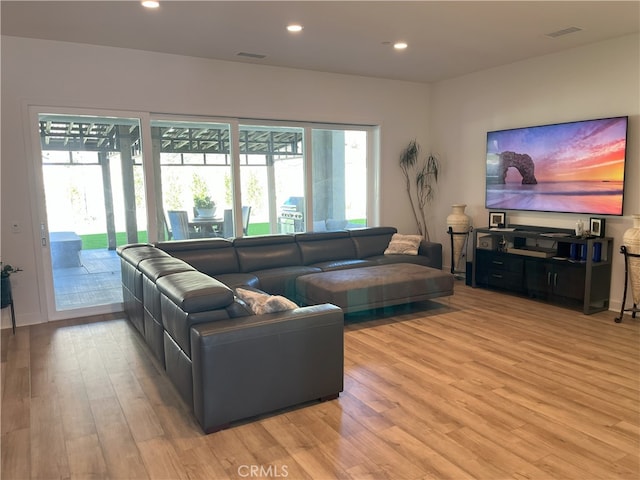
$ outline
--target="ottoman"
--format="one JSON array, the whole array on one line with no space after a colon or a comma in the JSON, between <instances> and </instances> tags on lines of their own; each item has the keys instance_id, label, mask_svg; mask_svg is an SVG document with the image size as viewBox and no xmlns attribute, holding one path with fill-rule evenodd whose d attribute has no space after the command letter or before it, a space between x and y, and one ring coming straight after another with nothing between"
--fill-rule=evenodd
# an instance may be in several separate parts
<instances>
[{"instance_id":1,"label":"ottoman","mask_svg":"<svg viewBox=\"0 0 640 480\"><path fill-rule=\"evenodd\" d=\"M50 232L50 250L53 268L66 268L81 267L80 251L82 250L82 242L81 237L74 232Z\"/></svg>"},{"instance_id":2,"label":"ottoman","mask_svg":"<svg viewBox=\"0 0 640 480\"><path fill-rule=\"evenodd\" d=\"M453 294L454 276L441 270L409 263L398 263L358 268L323 272L304 275L296 278L296 290L297 300L304 305L313 305L323 303L331 303L340 307L347 313L431 299Z\"/></svg>"}]
</instances>

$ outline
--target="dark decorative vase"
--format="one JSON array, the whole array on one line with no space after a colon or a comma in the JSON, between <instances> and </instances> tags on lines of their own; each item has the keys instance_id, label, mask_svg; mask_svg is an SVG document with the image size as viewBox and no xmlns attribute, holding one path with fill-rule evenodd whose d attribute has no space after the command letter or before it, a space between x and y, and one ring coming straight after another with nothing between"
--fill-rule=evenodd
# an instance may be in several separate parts
<instances>
[{"instance_id":1,"label":"dark decorative vase","mask_svg":"<svg viewBox=\"0 0 640 480\"><path fill-rule=\"evenodd\" d=\"M11 300L12 296L10 278L9 276L2 276L1 279L0 289L1 295L1 308L4 308L11 304Z\"/></svg>"}]
</instances>

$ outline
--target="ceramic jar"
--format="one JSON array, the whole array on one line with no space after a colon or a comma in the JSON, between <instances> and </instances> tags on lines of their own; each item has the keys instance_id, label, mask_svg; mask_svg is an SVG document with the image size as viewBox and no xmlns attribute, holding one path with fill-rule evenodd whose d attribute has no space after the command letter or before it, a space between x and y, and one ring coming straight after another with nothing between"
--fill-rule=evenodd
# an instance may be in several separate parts
<instances>
[{"instance_id":1,"label":"ceramic jar","mask_svg":"<svg viewBox=\"0 0 640 480\"><path fill-rule=\"evenodd\" d=\"M640 214L633 214L634 226L626 230L623 235L623 244L626 248L628 253L640 255ZM640 258L636 257L628 257L628 269L633 301L636 305L640 305Z\"/></svg>"},{"instance_id":2,"label":"ceramic jar","mask_svg":"<svg viewBox=\"0 0 640 480\"><path fill-rule=\"evenodd\" d=\"M453 233L468 233L470 225L470 217L463 212L465 212L466 204L453 204L451 213L447 217L447 230L450 226ZM467 235L453 235L452 267L453 267L455 271L465 271L467 265L461 265L461 261L463 257L465 245L467 241Z\"/></svg>"}]
</instances>

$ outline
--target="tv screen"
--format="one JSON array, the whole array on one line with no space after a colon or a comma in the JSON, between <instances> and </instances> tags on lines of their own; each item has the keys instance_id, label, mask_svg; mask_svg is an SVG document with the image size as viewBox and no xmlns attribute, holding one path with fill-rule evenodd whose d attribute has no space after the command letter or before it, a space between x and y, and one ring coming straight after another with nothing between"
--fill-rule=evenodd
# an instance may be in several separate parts
<instances>
[{"instance_id":1,"label":"tv screen","mask_svg":"<svg viewBox=\"0 0 640 480\"><path fill-rule=\"evenodd\" d=\"M577 213L600 215L622 215L628 116L580 121L488 132L486 147L486 208L493 209Z\"/></svg>"}]
</instances>

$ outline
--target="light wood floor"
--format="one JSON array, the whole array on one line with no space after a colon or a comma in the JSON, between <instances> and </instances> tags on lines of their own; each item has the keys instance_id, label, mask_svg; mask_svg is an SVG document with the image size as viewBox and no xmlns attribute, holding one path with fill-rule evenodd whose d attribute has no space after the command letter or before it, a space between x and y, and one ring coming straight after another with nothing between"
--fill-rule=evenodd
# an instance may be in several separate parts
<instances>
[{"instance_id":1,"label":"light wood floor","mask_svg":"<svg viewBox=\"0 0 640 480\"><path fill-rule=\"evenodd\" d=\"M399 479L637 479L640 475L640 319L625 318L622 324L615 324L613 311L586 316L576 312L502 294L466 287L459 281L454 297L371 316L354 316L345 330L345 390L338 399L282 412L204 436L163 372L154 364L141 338L124 319L89 319L19 328L16 335L2 331L2 478L129 478L208 479L228 478Z\"/></svg>"}]
</instances>

